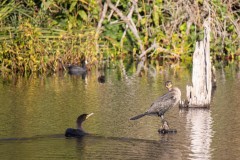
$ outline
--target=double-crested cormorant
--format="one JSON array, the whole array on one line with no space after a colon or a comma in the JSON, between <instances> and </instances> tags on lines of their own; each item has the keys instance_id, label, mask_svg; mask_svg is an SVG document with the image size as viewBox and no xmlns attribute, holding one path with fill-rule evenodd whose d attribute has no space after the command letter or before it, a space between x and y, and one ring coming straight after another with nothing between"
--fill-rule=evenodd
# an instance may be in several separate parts
<instances>
[{"instance_id":1,"label":"double-crested cormorant","mask_svg":"<svg viewBox=\"0 0 240 160\"><path fill-rule=\"evenodd\" d=\"M68 73L72 75L82 75L87 73L87 69L86 64L87 66L87 61L83 61L82 63L82 67L80 66L75 65L71 65L67 67L68 69Z\"/></svg>"},{"instance_id":2,"label":"double-crested cormorant","mask_svg":"<svg viewBox=\"0 0 240 160\"><path fill-rule=\"evenodd\" d=\"M172 83L171 81L167 81L166 83L165 81L165 85L169 92L160 97L154 102L152 104L148 110L144 113L131 118L130 120L135 120L140 118L146 115L155 115L161 117L162 121L162 128L166 130L168 130L169 129L168 124L164 119L164 113L170 109L172 107L176 105L177 105L181 98L181 93L180 89L176 87L172 87Z\"/></svg>"},{"instance_id":3,"label":"double-crested cormorant","mask_svg":"<svg viewBox=\"0 0 240 160\"><path fill-rule=\"evenodd\" d=\"M105 83L105 77L106 76L102 75L98 77L98 82L101 83Z\"/></svg>"},{"instance_id":4,"label":"double-crested cormorant","mask_svg":"<svg viewBox=\"0 0 240 160\"><path fill-rule=\"evenodd\" d=\"M76 121L77 125L77 129L69 128L65 131L65 136L68 137L80 137L88 134L90 133L85 132L82 127L82 123L91 116L94 114L92 113L90 114L83 114L78 117Z\"/></svg>"}]
</instances>

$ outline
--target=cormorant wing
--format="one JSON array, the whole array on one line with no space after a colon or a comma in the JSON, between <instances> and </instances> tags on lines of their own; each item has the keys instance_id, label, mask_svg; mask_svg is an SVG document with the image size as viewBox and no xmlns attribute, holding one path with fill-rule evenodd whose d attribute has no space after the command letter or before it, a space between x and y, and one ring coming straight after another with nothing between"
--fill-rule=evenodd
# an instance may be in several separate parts
<instances>
[{"instance_id":1,"label":"cormorant wing","mask_svg":"<svg viewBox=\"0 0 240 160\"><path fill-rule=\"evenodd\" d=\"M160 97L154 102L152 104L147 112L147 114L157 114L161 115L165 113L165 112L176 104L177 100L177 98L175 96L176 93L173 91L171 91L167 93Z\"/></svg>"}]
</instances>

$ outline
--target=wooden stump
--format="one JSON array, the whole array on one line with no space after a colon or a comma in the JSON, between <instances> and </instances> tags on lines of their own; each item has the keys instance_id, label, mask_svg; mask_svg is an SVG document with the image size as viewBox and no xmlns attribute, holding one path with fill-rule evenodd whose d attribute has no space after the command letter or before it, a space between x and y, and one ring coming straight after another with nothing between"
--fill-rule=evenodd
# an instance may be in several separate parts
<instances>
[{"instance_id":1,"label":"wooden stump","mask_svg":"<svg viewBox=\"0 0 240 160\"><path fill-rule=\"evenodd\" d=\"M193 55L193 60L192 81L192 86L188 86L186 87L187 93L187 103L188 107L207 107L210 105L212 89L212 73L211 69L210 52L210 17L208 20L204 22L204 40L196 43L196 48ZM182 104L184 104L183 101ZM185 104L186 106L186 101Z\"/></svg>"}]
</instances>

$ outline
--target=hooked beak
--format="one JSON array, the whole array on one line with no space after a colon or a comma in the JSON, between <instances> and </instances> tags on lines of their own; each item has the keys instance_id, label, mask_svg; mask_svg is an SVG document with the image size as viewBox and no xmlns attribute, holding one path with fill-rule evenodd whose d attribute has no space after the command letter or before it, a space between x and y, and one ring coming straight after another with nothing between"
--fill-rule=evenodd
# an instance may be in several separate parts
<instances>
[{"instance_id":1,"label":"hooked beak","mask_svg":"<svg viewBox=\"0 0 240 160\"><path fill-rule=\"evenodd\" d=\"M95 113L91 113L87 115L86 118L87 119Z\"/></svg>"}]
</instances>

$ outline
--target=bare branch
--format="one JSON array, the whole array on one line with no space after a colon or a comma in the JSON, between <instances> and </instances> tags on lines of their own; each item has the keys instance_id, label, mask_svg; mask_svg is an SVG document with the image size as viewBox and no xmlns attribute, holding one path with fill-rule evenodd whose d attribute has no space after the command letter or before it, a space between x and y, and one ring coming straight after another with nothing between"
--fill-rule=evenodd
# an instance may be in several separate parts
<instances>
[{"instance_id":1,"label":"bare branch","mask_svg":"<svg viewBox=\"0 0 240 160\"><path fill-rule=\"evenodd\" d=\"M140 59L146 55L148 53L153 50L160 50L162 52L167 53L172 55L178 59L181 57L179 55L172 52L166 49L161 47L154 41L154 43L150 46L152 47L150 47L143 53L139 56Z\"/></svg>"},{"instance_id":2,"label":"bare branch","mask_svg":"<svg viewBox=\"0 0 240 160\"><path fill-rule=\"evenodd\" d=\"M126 27L123 34L121 38L121 42L120 40L121 44L121 48L123 45L123 40L126 34L128 27L127 23L126 26ZM130 20L132 17L133 12L135 7L133 6L135 5L133 2L133 4L128 15L127 16Z\"/></svg>"},{"instance_id":3,"label":"bare branch","mask_svg":"<svg viewBox=\"0 0 240 160\"><path fill-rule=\"evenodd\" d=\"M122 20L126 23L133 33L138 42L138 43L140 47L141 52L143 53L145 51L144 48L144 47L141 40L135 25L132 20L133 19L130 19L124 15L123 14L120 10L113 5L110 0L107 0L107 3L111 9L115 11Z\"/></svg>"},{"instance_id":4,"label":"bare branch","mask_svg":"<svg viewBox=\"0 0 240 160\"><path fill-rule=\"evenodd\" d=\"M113 13L114 13L114 9L113 11L112 9L108 17L108 21L110 21L111 18ZM115 7L117 8L119 4L120 0L118 0L116 3Z\"/></svg>"},{"instance_id":5,"label":"bare branch","mask_svg":"<svg viewBox=\"0 0 240 160\"><path fill-rule=\"evenodd\" d=\"M108 7L107 3L105 1L104 5L100 20L99 21L96 31L95 35L95 39L96 51L98 54L99 50L98 39L99 35L102 25L102 23L106 15Z\"/></svg>"}]
</instances>

